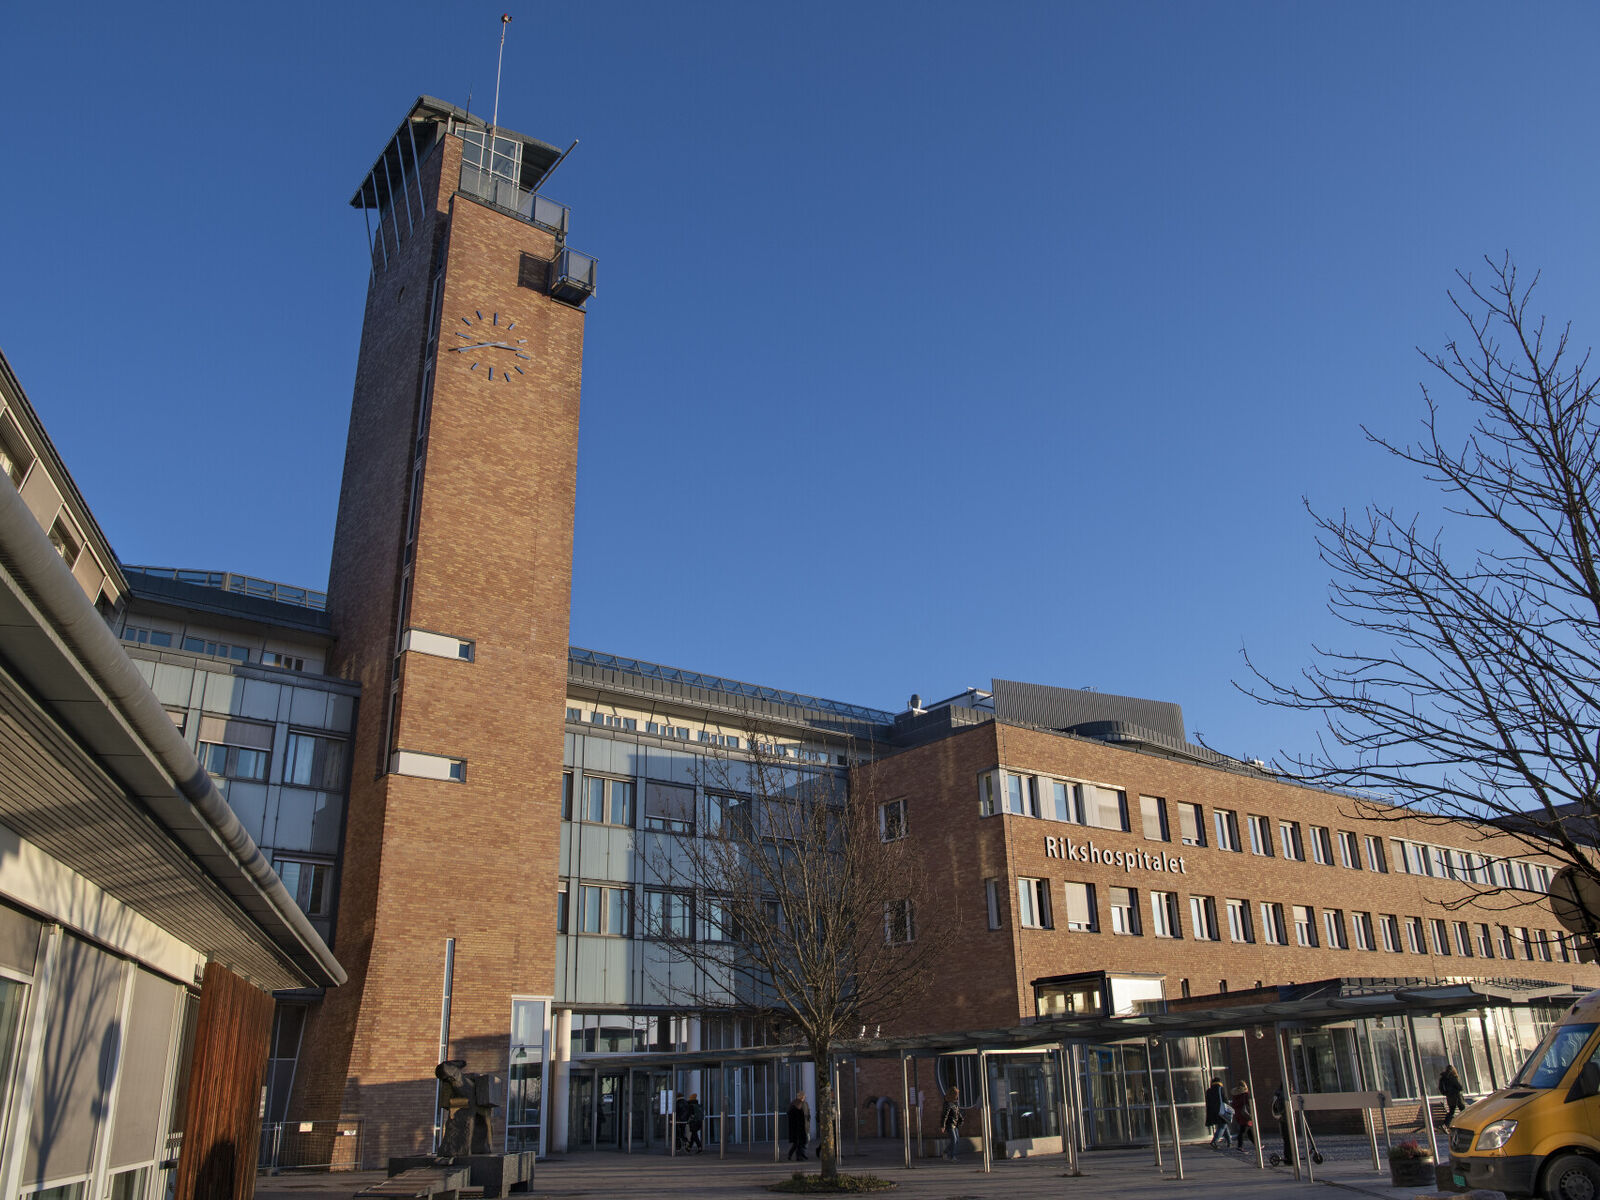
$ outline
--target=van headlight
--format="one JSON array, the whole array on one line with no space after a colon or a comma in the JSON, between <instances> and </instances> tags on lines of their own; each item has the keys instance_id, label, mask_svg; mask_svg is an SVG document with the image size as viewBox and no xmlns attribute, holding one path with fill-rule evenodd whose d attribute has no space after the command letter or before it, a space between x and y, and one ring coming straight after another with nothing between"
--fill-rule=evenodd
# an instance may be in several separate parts
<instances>
[{"instance_id":1,"label":"van headlight","mask_svg":"<svg viewBox=\"0 0 1600 1200\"><path fill-rule=\"evenodd\" d=\"M1511 1138L1518 1124L1516 1120L1501 1120L1490 1123L1482 1129L1476 1141L1476 1149L1481 1150L1494 1150L1502 1148Z\"/></svg>"}]
</instances>

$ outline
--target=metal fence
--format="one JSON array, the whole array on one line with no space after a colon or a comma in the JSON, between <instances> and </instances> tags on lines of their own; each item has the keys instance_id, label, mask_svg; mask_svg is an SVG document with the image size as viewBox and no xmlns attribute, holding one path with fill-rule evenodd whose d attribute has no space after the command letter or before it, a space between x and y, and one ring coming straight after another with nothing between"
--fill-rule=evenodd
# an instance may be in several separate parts
<instances>
[{"instance_id":1,"label":"metal fence","mask_svg":"<svg viewBox=\"0 0 1600 1200\"><path fill-rule=\"evenodd\" d=\"M274 1175L287 1171L300 1170L342 1171L359 1169L361 1162L362 1137L361 1122L357 1120L263 1122L258 1157L258 1171Z\"/></svg>"}]
</instances>

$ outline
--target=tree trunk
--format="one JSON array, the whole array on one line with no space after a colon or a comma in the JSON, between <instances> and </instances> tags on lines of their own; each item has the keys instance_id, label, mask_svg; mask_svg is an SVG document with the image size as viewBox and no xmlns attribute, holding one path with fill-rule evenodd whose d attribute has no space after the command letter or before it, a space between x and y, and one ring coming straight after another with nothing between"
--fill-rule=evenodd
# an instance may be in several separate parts
<instances>
[{"instance_id":1,"label":"tree trunk","mask_svg":"<svg viewBox=\"0 0 1600 1200\"><path fill-rule=\"evenodd\" d=\"M838 1179L838 1147L836 1138L837 1124L835 1109L837 1098L834 1092L831 1054L827 1049L813 1048L812 1059L815 1073L818 1101L817 1115L818 1133L817 1153L822 1179L830 1183Z\"/></svg>"}]
</instances>

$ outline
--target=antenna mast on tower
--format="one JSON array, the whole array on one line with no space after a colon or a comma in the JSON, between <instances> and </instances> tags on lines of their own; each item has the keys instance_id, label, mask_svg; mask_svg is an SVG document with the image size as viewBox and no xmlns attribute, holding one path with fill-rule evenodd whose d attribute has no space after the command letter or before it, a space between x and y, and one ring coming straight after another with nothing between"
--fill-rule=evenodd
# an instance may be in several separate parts
<instances>
[{"instance_id":1,"label":"antenna mast on tower","mask_svg":"<svg viewBox=\"0 0 1600 1200\"><path fill-rule=\"evenodd\" d=\"M501 74L505 38L507 29L512 18L508 12L501 16L502 27L498 54L494 101L489 132L489 154L486 165L490 167L492 172L494 135L497 124Z\"/></svg>"}]
</instances>

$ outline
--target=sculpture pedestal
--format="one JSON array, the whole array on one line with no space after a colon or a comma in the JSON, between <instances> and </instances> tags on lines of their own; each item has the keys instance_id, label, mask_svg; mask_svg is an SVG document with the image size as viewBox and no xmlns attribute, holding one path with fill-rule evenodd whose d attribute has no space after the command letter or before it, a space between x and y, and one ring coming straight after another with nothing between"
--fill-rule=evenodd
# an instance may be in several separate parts
<instances>
[{"instance_id":1,"label":"sculpture pedestal","mask_svg":"<svg viewBox=\"0 0 1600 1200\"><path fill-rule=\"evenodd\" d=\"M470 1169L469 1187L482 1188L485 1200L490 1200L528 1191L534 1175L536 1155L531 1151L504 1155L463 1155L451 1157L411 1156L391 1158L388 1162L388 1175L392 1177L403 1171L420 1167L451 1165Z\"/></svg>"}]
</instances>

